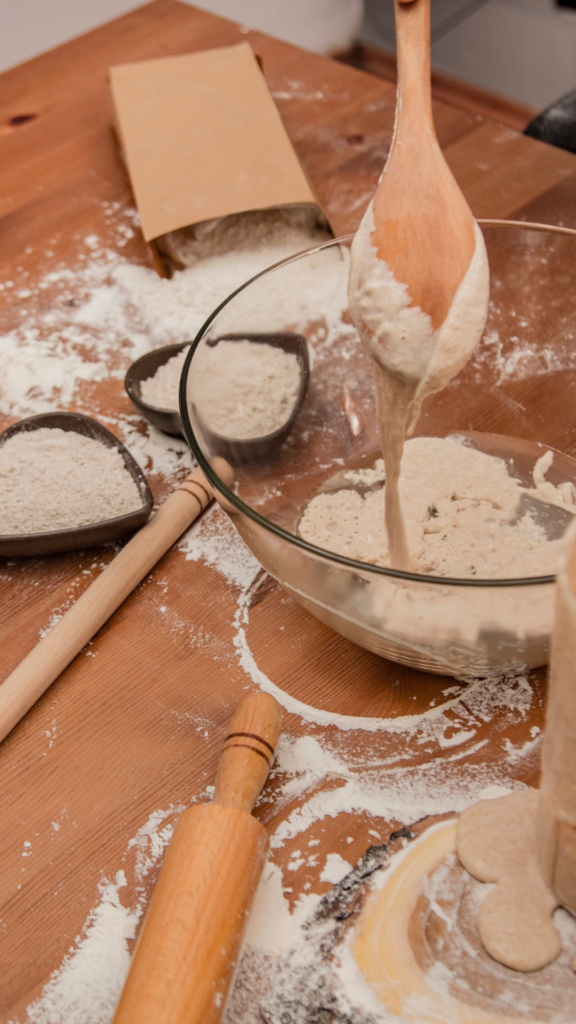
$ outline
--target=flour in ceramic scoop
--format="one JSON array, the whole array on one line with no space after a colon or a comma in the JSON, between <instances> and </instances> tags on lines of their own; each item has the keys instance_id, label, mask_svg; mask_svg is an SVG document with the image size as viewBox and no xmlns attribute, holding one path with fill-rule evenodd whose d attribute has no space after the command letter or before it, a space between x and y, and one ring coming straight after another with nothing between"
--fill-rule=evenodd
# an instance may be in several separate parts
<instances>
[{"instance_id":1,"label":"flour in ceramic scoop","mask_svg":"<svg viewBox=\"0 0 576 1024\"><path fill-rule=\"evenodd\" d=\"M137 511L142 507L142 499L137 484L127 470L120 452L88 437L58 428L41 428L33 431L17 433L0 447L0 535L26 534L68 529L106 520Z\"/></svg>"},{"instance_id":2,"label":"flour in ceramic scoop","mask_svg":"<svg viewBox=\"0 0 576 1024\"><path fill-rule=\"evenodd\" d=\"M520 496L525 493L576 514L576 495L570 481L556 487L544 479L542 468L550 468L552 452L546 453L536 464L534 472L535 488L527 491L517 480L509 475L504 461L462 444L457 439L427 438L410 439L405 445L399 488L412 566L418 573L459 578L516 578L547 575L555 573L559 541L550 539L528 510L515 522ZM357 560L383 566L390 566L390 551L384 521L385 484L381 489L360 494L352 488L313 497L300 521L299 532L304 539L320 547ZM347 474L351 482L373 484L380 472L380 481L384 484L384 463L380 460L372 470Z\"/></svg>"},{"instance_id":3,"label":"flour in ceramic scoop","mask_svg":"<svg viewBox=\"0 0 576 1024\"><path fill-rule=\"evenodd\" d=\"M144 402L155 408L177 411L179 407L179 388L182 371L189 348L186 347L157 369L154 375L141 382L140 389L141 398Z\"/></svg>"},{"instance_id":4,"label":"flour in ceramic scoop","mask_svg":"<svg viewBox=\"0 0 576 1024\"><path fill-rule=\"evenodd\" d=\"M195 354L190 375L190 396L203 423L212 431L223 436L241 439L263 437L272 433L284 425L295 407L301 380L300 367L296 355L269 344L240 339L220 341L216 346L200 345ZM142 382L141 393L144 402L159 408L178 409L178 388L187 350L183 350L158 369L154 376Z\"/></svg>"}]
</instances>

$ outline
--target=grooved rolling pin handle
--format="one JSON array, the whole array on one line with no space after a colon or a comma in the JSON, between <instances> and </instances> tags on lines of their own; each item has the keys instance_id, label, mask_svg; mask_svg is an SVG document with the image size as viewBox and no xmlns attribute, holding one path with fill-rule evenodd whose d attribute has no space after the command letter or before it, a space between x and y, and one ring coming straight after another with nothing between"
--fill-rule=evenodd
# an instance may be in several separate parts
<instances>
[{"instance_id":1,"label":"grooved rolling pin handle","mask_svg":"<svg viewBox=\"0 0 576 1024\"><path fill-rule=\"evenodd\" d=\"M213 499L213 491L201 470L197 467L167 499L144 527L138 531L61 619L24 659L0 686L0 742L7 735L161 558Z\"/></svg>"},{"instance_id":2,"label":"grooved rolling pin handle","mask_svg":"<svg viewBox=\"0 0 576 1024\"><path fill-rule=\"evenodd\" d=\"M229 725L219 765L214 794L213 803L236 808L250 813L265 783L274 759L281 728L281 713L278 703L271 695L260 692L246 697L239 706Z\"/></svg>"},{"instance_id":3,"label":"grooved rolling pin handle","mask_svg":"<svg viewBox=\"0 0 576 1024\"><path fill-rule=\"evenodd\" d=\"M114 1019L114 1024L220 1024L240 954L248 918L269 848L268 834L259 821L244 809L252 806L266 778L280 736L281 716L277 702L268 694L258 693L244 698L230 724L220 762L214 803L197 805L185 810L177 822L136 948L133 962Z\"/></svg>"}]
</instances>

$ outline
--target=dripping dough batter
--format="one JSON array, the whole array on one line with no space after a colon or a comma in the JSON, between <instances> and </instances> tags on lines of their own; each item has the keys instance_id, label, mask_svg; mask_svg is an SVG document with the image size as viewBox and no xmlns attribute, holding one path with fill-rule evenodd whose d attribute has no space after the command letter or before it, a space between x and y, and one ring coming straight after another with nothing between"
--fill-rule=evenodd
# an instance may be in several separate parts
<instances>
[{"instance_id":1,"label":"dripping dough batter","mask_svg":"<svg viewBox=\"0 0 576 1024\"><path fill-rule=\"evenodd\" d=\"M475 225L475 249L468 269L455 295L446 319L438 329L434 331L430 317L413 303L406 284L397 281L385 262L379 258L373 242L374 218L371 202L365 214L352 246L348 294L350 313L371 361L375 383L381 447L386 467L388 485L385 496L385 511L391 565L399 569L416 568L410 565L410 547L399 498L398 487L408 413L412 405L412 430L416 423L421 405L426 396L443 388L464 366L479 341L486 321L489 291L489 272L485 245L480 229Z\"/></svg>"},{"instance_id":2,"label":"dripping dough batter","mask_svg":"<svg viewBox=\"0 0 576 1024\"><path fill-rule=\"evenodd\" d=\"M509 475L504 461L468 446L459 439L426 437L407 440L398 484L411 564L417 573L458 578L516 578L554 574L557 562L559 541L548 540L545 531L528 511L516 518L520 497L524 493L576 513L576 495L570 482L556 487L544 479L543 471L550 467L552 453L548 452L537 462L534 471L534 489L527 490L514 478ZM366 488L383 483L386 475L383 461L379 459L372 470L346 473L351 488L315 496L308 505L299 523L299 534L310 543L356 560L383 566L391 565L390 546L384 522L385 491L389 484L361 495L354 485Z\"/></svg>"},{"instance_id":3,"label":"dripping dough batter","mask_svg":"<svg viewBox=\"0 0 576 1024\"><path fill-rule=\"evenodd\" d=\"M537 790L527 789L499 799L481 801L466 810L459 820L456 845L459 858L466 870L478 880L495 884L481 904L478 919L480 934L485 948L496 960L516 970L529 971L540 969L557 957L561 949L561 941L551 917L560 902L542 878L536 850L536 822L539 794Z\"/></svg>"}]
</instances>

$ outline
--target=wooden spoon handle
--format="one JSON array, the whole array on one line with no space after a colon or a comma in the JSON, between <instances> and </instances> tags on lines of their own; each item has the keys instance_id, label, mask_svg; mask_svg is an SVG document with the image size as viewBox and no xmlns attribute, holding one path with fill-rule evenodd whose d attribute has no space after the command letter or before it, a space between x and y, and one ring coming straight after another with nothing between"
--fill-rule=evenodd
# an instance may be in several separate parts
<instances>
[{"instance_id":1,"label":"wooden spoon handle","mask_svg":"<svg viewBox=\"0 0 576 1024\"><path fill-rule=\"evenodd\" d=\"M432 112L431 84L430 35L430 0L395 0L398 72L398 93L397 132L406 130L412 134L423 124L435 135Z\"/></svg>"},{"instance_id":2,"label":"wooden spoon handle","mask_svg":"<svg viewBox=\"0 0 576 1024\"><path fill-rule=\"evenodd\" d=\"M196 518L213 498L213 492L201 470L197 467L164 503L145 526L137 533L61 619L25 658L0 686L0 742L6 736L128 596L137 585Z\"/></svg>"}]
</instances>

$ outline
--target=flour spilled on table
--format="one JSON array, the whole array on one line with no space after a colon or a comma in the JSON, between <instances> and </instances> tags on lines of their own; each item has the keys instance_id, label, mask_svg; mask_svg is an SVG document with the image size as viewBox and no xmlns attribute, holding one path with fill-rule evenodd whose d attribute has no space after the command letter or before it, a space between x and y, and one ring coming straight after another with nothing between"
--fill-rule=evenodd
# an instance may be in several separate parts
<instances>
[{"instance_id":1,"label":"flour spilled on table","mask_svg":"<svg viewBox=\"0 0 576 1024\"><path fill-rule=\"evenodd\" d=\"M138 922L145 909L146 901L142 884L165 850L173 831L172 820L183 810L184 806L174 806L154 812L128 843L125 858L134 850L136 860L131 872L136 901L127 907L122 901L122 890L128 887L127 866L118 869L113 881L104 877L98 887L99 899L88 915L83 927L59 968L51 977L39 998L27 1008L25 1024L108 1024L112 1019L130 964L131 956L128 942L134 938Z\"/></svg>"},{"instance_id":2,"label":"flour spilled on table","mask_svg":"<svg viewBox=\"0 0 576 1024\"><path fill-rule=\"evenodd\" d=\"M228 1018L229 1024L253 1024L254 1020L297 1022L311 1020L303 994L287 984L295 954L313 984L335 1007L334 1020L346 1019L341 1008L360 999L358 981L345 961L337 970L338 1004L331 993L333 979L319 953L318 935L333 928L327 918L318 917L316 930L305 924L323 905L317 892L306 891L292 907L288 901L291 872L306 863L331 882L346 865L345 858L331 850L320 864L311 830L330 817L345 816L368 815L377 834L387 838L391 827L412 825L419 817L462 810L486 787L517 786L518 765L534 761L540 736L525 736L524 720L537 695L526 676L447 686L441 703L418 714L385 719L333 714L298 701L261 670L250 640L250 605L263 573L220 508L212 508L180 543L185 558L205 561L237 590L227 652L245 672L247 685L272 691L286 710L299 716L303 736L284 735L273 774L275 809L281 819L272 837L273 855L261 889ZM9 323L1 337L0 412L16 417L74 405L117 430L146 472L160 475L170 487L191 467L185 442L159 434L135 414L103 415L98 405L98 386L105 380L120 382L129 363L152 346L191 339L213 307L242 282L274 260L267 251L201 268L193 267L164 282L90 236L83 241L76 266L50 268L36 284L25 278L0 283L19 324ZM174 816L183 808L155 811L130 843L113 879L103 878L95 904L71 950L20 1024L109 1024L129 965L129 944L144 910L153 872L170 837ZM321 344L330 345L333 330L341 329L341 300L327 287L320 301L328 314ZM483 728L494 721L503 740L499 762L483 763ZM116 248L132 233L131 218L110 207L110 218L117 226ZM310 294L308 281L303 279L296 311L291 305L292 321L305 313ZM253 1001L259 976L270 1005L263 1017ZM519 727L515 746L506 734L509 724ZM278 1000L283 994L293 1002L280 1013ZM347 877L336 883L336 891L346 891ZM290 856L283 871L277 862L282 854ZM417 752L420 764L409 764Z\"/></svg>"},{"instance_id":3,"label":"flour spilled on table","mask_svg":"<svg viewBox=\"0 0 576 1024\"><path fill-rule=\"evenodd\" d=\"M0 415L19 417L70 407L95 416L118 433L146 472L161 476L173 484L191 464L184 441L166 437L135 415L109 415L109 401L100 409L97 387L107 380L121 382L130 363L152 347L192 340L207 317L225 297L250 277L295 251L293 246L276 245L211 258L175 274L171 280L160 279L152 269L129 262L121 251L134 234L135 210L121 210L118 204L104 204L105 219L113 237L107 245L95 234L78 240L77 260L73 266L49 263L41 277L33 281L28 271L16 269L12 280L0 281L3 308L0 323ZM309 260L304 268L292 265L294 289L291 295L284 285L275 292L269 278L260 310L250 301L249 328L266 330L272 312L274 330L284 309L287 324L304 320L311 307L323 309L325 321L319 346L330 345L336 331L342 333L342 317L348 262L341 261L342 282L330 264L324 281L317 267L311 275ZM504 381L520 379L527 373L544 373L573 367L575 358L569 347L551 363L547 357L534 362L531 343L519 337L511 352L505 351L495 332L482 342L473 360L495 363ZM236 320L233 329L242 329Z\"/></svg>"},{"instance_id":4,"label":"flour spilled on table","mask_svg":"<svg viewBox=\"0 0 576 1024\"><path fill-rule=\"evenodd\" d=\"M145 880L157 865L172 835L174 817L185 808L178 806L154 812L127 845L123 866L118 868L114 881L103 879L99 887L99 900L87 917L84 927L58 970L52 976L41 995L28 1009L25 1024L110 1024L130 963L129 943L146 906ZM482 787L479 774L475 788L467 792L453 779L452 792L436 793L436 778L425 787L422 773L422 791L417 798L387 770L378 782L367 779L364 771L357 774L326 745L310 735L296 739L283 736L272 776L281 783L275 795L275 808L290 804L298 797L305 798L301 813L293 812L272 836L272 848L276 850L309 829L310 825L336 813L352 814L361 806L384 825L400 811L408 822L423 813L435 814L476 800ZM264 986L269 987L287 956L292 963L296 950L307 972L326 972L324 961L319 955L316 931L309 941L309 921L318 911L322 899L315 893L304 893L291 911L284 894L286 879L273 859L266 869L248 931L247 944L235 994L227 1017L231 1024L239 1024L243 1016L233 1008L247 999L247 990L254 994L252 969L256 958ZM336 800L306 796L328 778L345 781ZM345 872L349 864L329 853L323 868L333 880L335 868ZM134 893L133 899L122 902L124 889ZM354 985L347 998L356 998ZM349 989L345 977L337 982ZM285 1020L305 1021L304 1016ZM336 885L343 886L347 876Z\"/></svg>"},{"instance_id":5,"label":"flour spilled on table","mask_svg":"<svg viewBox=\"0 0 576 1024\"><path fill-rule=\"evenodd\" d=\"M167 438L134 414L113 416L99 406L98 385L107 380L121 381L130 363L150 349L167 344L193 340L206 318L231 292L260 271L314 242L314 238L288 234L285 240L212 257L175 274L171 280L160 279L152 269L129 262L120 251L133 232L134 211L121 212L112 204L105 209L116 236L113 250L93 234L79 241L76 266L51 266L37 282L25 270L16 273L13 280L0 281L4 309L0 323L0 415L20 417L74 406L75 410L96 416L118 432L145 471L175 481L191 463L186 444L179 439ZM311 305L325 309L328 332L341 323L343 289L335 287L333 268L323 278L295 265L291 272L297 301L282 288L267 287L259 304L251 302L247 314L251 331L277 326L277 318L284 310L287 323L306 317ZM347 264L342 262L343 282L347 273ZM233 328L241 329L237 317Z\"/></svg>"},{"instance_id":6,"label":"flour spilled on table","mask_svg":"<svg viewBox=\"0 0 576 1024\"><path fill-rule=\"evenodd\" d=\"M321 726L335 726L344 731L362 730L366 732L409 733L415 730L421 738L436 742L443 749L456 747L473 739L479 724L487 721L497 708L508 709L524 717L531 704L532 690L528 681L522 674L506 679L484 679L465 685L455 684L442 703L419 714L385 718L343 715L313 707L290 695L260 669L248 639L251 597L263 578L260 565L238 535L228 518L217 506L196 522L180 542L180 547L191 561L202 559L240 588L232 627L232 640L239 663L253 683L275 696L285 710L301 716L305 721Z\"/></svg>"}]
</instances>

